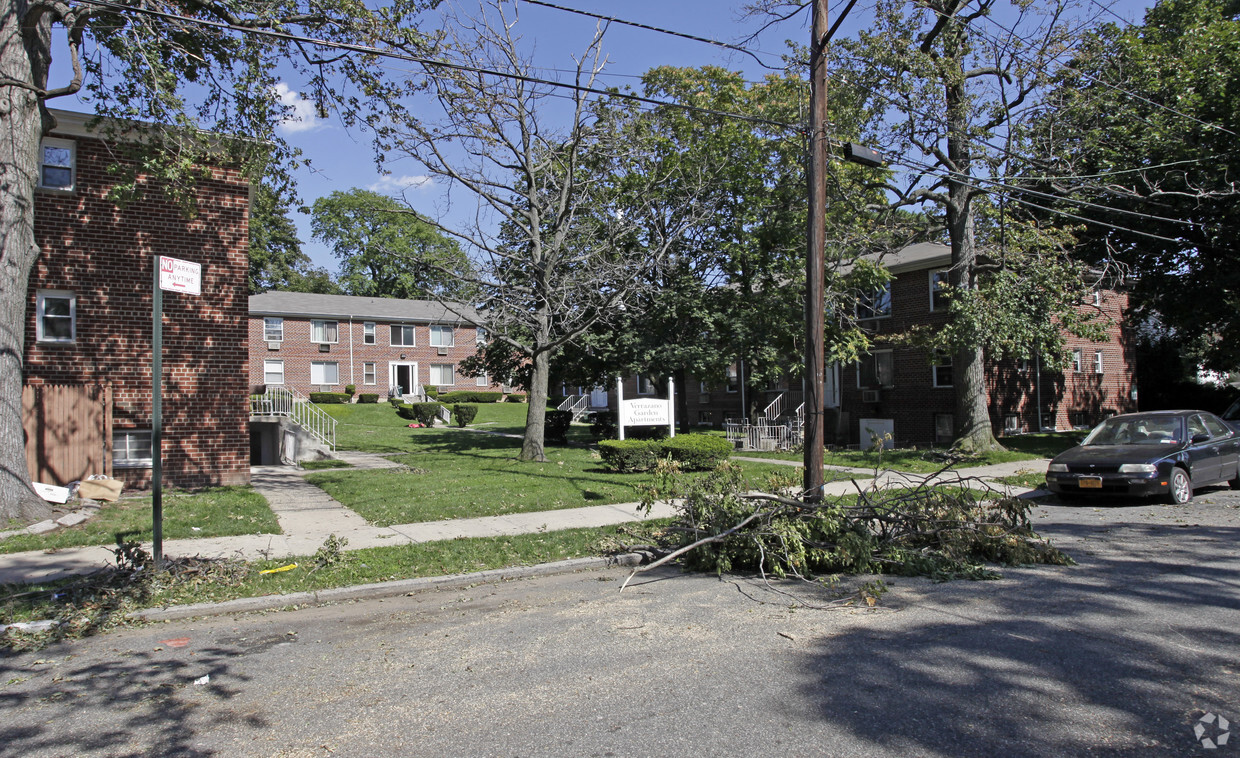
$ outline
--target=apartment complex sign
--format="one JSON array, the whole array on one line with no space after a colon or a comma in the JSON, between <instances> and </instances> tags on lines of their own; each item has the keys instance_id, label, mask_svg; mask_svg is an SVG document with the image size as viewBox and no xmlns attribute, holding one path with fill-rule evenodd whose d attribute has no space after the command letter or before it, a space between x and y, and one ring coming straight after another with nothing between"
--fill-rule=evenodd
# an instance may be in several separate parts
<instances>
[{"instance_id":1,"label":"apartment complex sign","mask_svg":"<svg viewBox=\"0 0 1240 758\"><path fill-rule=\"evenodd\" d=\"M669 401L658 399L634 399L621 402L621 423L627 426L649 426L666 425L671 423L671 405Z\"/></svg>"}]
</instances>

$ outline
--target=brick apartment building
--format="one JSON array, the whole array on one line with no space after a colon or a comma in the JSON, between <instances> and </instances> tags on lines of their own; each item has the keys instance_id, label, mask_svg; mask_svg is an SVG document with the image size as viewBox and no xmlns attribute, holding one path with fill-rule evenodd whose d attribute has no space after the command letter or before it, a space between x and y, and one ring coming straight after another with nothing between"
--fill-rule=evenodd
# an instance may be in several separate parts
<instances>
[{"instance_id":1,"label":"brick apartment building","mask_svg":"<svg viewBox=\"0 0 1240 758\"><path fill-rule=\"evenodd\" d=\"M457 390L501 391L488 377L468 377L460 373L459 362L475 354L486 333L475 325L477 314L466 306L452 310L435 301L409 300L272 291L249 297L249 381L252 392L267 386L285 386L306 395L319 391L342 392L347 385L354 385L357 393L373 393L385 398L392 394L421 394L424 387L436 387L441 393Z\"/></svg>"},{"instance_id":2,"label":"brick apartment building","mask_svg":"<svg viewBox=\"0 0 1240 758\"><path fill-rule=\"evenodd\" d=\"M113 181L107 172L119 157L87 129L87 115L53 110L59 125L43 143L40 185L35 198L35 238L42 251L30 278L25 346L25 413L29 464L34 480L62 485L93 473L107 473L133 487L149 487L152 461L151 361L153 280L156 256L165 255L202 264L202 296L163 293L163 438L164 482L175 487L249 483L246 316L249 185L237 170L216 167L197 186L197 216L190 219L155 192L120 209L106 198ZM66 392L80 400L76 412L56 400ZM70 464L59 448L82 448L85 452ZM100 420L98 427L82 429L84 416Z\"/></svg>"},{"instance_id":3,"label":"brick apartment building","mask_svg":"<svg viewBox=\"0 0 1240 758\"><path fill-rule=\"evenodd\" d=\"M886 290L871 301L864 326L872 332L876 347L858 363L830 365L825 370L826 441L838 445L869 445L868 428L880 434L889 432L897 446L945 444L953 440L955 399L950 361L935 364L924 350L885 343L883 338L918 325L943 324L948 317L945 302L938 293L950 263L950 249L936 242L910 246L882 260L893 276ZM1082 308L1095 309L1109 324L1106 341L1095 343L1070 336L1066 338L1073 365L1066 371L1048 369L1037 360L989 362L987 368L991 420L995 435L1089 427L1108 415L1136 410L1135 361L1132 342L1123 325L1129 297L1124 292L1101 290ZM677 410L693 424L721 428L727 419L746 416L745 408L764 409L782 396L782 415L793 415L804 398L799 380L762 388L746 387L744 363L730 366L726 382L717 386L690 378ZM666 396L666 382L649 377L625 377L624 397ZM614 387L593 389L590 405L616 410ZM564 386L564 394L590 391Z\"/></svg>"}]
</instances>

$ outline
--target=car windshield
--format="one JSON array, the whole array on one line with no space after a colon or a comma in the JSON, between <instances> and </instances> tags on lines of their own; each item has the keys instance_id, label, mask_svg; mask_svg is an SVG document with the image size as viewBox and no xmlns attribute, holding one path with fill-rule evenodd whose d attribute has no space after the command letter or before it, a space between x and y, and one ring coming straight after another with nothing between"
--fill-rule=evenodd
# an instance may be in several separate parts
<instances>
[{"instance_id":1,"label":"car windshield","mask_svg":"<svg viewBox=\"0 0 1240 758\"><path fill-rule=\"evenodd\" d=\"M1098 426L1085 438L1081 445L1174 445L1179 443L1181 438L1180 421L1176 416L1159 417L1117 417L1109 419Z\"/></svg>"},{"instance_id":2,"label":"car windshield","mask_svg":"<svg viewBox=\"0 0 1240 758\"><path fill-rule=\"evenodd\" d=\"M1237 399L1221 414L1223 419L1230 421L1240 421L1240 399Z\"/></svg>"}]
</instances>

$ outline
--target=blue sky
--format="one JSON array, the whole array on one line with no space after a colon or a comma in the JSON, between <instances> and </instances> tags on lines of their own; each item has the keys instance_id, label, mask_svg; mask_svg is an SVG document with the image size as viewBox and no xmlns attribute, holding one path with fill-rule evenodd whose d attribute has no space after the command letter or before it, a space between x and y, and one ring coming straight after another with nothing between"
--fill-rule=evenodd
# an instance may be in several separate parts
<instances>
[{"instance_id":1,"label":"blue sky","mask_svg":"<svg viewBox=\"0 0 1240 758\"><path fill-rule=\"evenodd\" d=\"M310 159L313 168L298 172L297 179L302 201L308 205L333 191L361 187L386 194L401 195L417 210L432 214L441 189L422 176L416 166L396 164L386 176L375 165L369 135L361 130L347 130L334 119L315 119L312 105L301 98L298 81L290 78L281 84L280 96L303 115L303 121L290 123L281 129L286 139ZM748 79L759 80L765 71L749 56L706 44L613 23L604 38L603 49L609 60L602 82L608 86L637 85L637 76L656 65L688 66L719 65L744 72ZM741 17L742 3L713 0L631 0L621 3L598 0L555 0L556 4L599 13L616 13L620 18L726 42L739 42L761 26L765 19ZM559 10L519 3L518 31L539 67L566 69L573 67L572 55L583 50L594 32L595 20ZM759 52L768 65L778 65L789 38L803 44L808 38L809 12L807 8L788 21L776 25L745 47ZM335 271L337 263L325 245L311 238L309 216L294 209L289 214L297 225L304 250L316 265ZM838 36L847 36L869 23L869 3L864 0L855 7ZM1147 3L1143 0L1123 0L1109 5L1119 17L1138 22ZM1080 12L1111 18L1095 0L1086 0ZM843 2L834 2L831 18L843 8Z\"/></svg>"}]
</instances>

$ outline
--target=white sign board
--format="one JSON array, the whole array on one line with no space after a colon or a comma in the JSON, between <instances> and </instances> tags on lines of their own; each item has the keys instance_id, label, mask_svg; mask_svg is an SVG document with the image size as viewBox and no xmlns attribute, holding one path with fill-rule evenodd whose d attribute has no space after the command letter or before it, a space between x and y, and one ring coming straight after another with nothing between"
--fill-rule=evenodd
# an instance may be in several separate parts
<instances>
[{"instance_id":1,"label":"white sign board","mask_svg":"<svg viewBox=\"0 0 1240 758\"><path fill-rule=\"evenodd\" d=\"M165 256L159 256L159 263L160 268L159 277L159 286L161 290L185 293L195 295L201 295L201 264L177 259Z\"/></svg>"},{"instance_id":2,"label":"white sign board","mask_svg":"<svg viewBox=\"0 0 1240 758\"><path fill-rule=\"evenodd\" d=\"M620 423L626 426L637 426L666 425L671 423L671 405L668 400L656 399L637 399L621 401L621 418Z\"/></svg>"}]
</instances>

